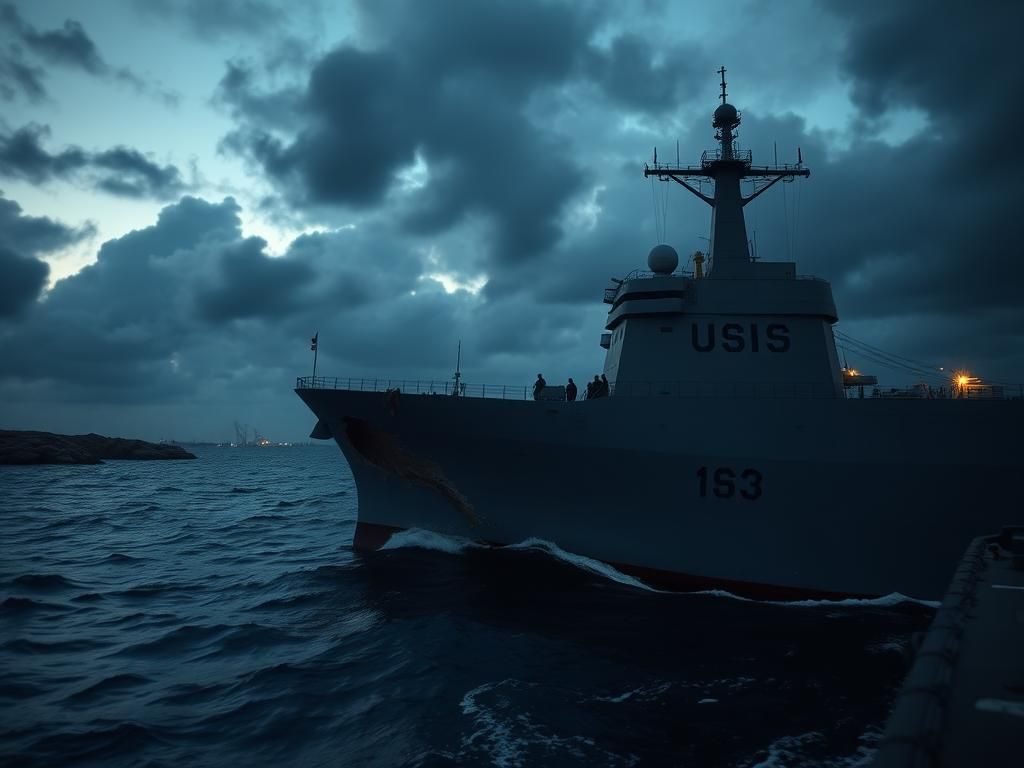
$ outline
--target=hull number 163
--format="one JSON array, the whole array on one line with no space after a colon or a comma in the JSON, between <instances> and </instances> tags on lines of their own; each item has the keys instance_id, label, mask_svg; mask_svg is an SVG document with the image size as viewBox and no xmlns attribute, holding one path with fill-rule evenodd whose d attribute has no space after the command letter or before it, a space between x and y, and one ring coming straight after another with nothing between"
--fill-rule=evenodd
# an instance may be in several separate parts
<instances>
[{"instance_id":1,"label":"hull number 163","mask_svg":"<svg viewBox=\"0 0 1024 768\"><path fill-rule=\"evenodd\" d=\"M706 497L711 492L716 498L733 498L738 492L740 497L746 500L756 500L762 496L762 474L756 469L748 468L741 470L735 470L729 467L710 468L702 465L696 472L699 479L699 496Z\"/></svg>"}]
</instances>

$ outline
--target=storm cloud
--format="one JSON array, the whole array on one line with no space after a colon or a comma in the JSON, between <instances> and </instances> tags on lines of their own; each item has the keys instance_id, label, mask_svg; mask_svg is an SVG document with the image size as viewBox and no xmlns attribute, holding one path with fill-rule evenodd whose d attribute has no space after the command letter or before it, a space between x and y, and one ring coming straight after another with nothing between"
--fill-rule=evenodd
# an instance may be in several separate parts
<instances>
[{"instance_id":1,"label":"storm cloud","mask_svg":"<svg viewBox=\"0 0 1024 768\"><path fill-rule=\"evenodd\" d=\"M17 202L0 196L0 319L10 319L25 314L42 293L49 274L49 264L38 256L59 251L92 235L93 229L89 224L76 230L46 217L25 216Z\"/></svg>"},{"instance_id":2,"label":"storm cloud","mask_svg":"<svg viewBox=\"0 0 1024 768\"><path fill-rule=\"evenodd\" d=\"M300 104L302 127L288 140L266 133L258 119L262 112L246 106L267 101L253 96L248 78L232 77L222 81L223 99L234 106L246 125L228 138L227 145L245 154L283 185L297 204L338 204L361 210L381 204L394 185L396 174L421 162L429 168L429 182L409 200L401 219L408 232L426 234L444 230L478 212L494 225L493 255L497 260L532 259L555 243L559 236L557 218L565 202L580 188L581 174L567 158L565 140L523 114L532 89L557 82L572 67L572 47L585 43L587 26L569 7L550 4L492 4L479 13L458 2L434 9L413 3L366 5L367 21L384 27L384 17L403 21L388 28L389 42L375 51L344 44L322 57L312 69ZM281 107L291 107L290 94L283 94Z\"/></svg>"},{"instance_id":3,"label":"storm cloud","mask_svg":"<svg viewBox=\"0 0 1024 768\"><path fill-rule=\"evenodd\" d=\"M30 24L23 20L17 9L11 4L3 4L0 8L0 25L7 28L28 48L44 59L55 64L80 68L94 75L104 75L109 73L110 69L99 53L93 41L86 33L80 23L72 19L65 20L62 28L44 31L37 30Z\"/></svg>"},{"instance_id":4,"label":"storm cloud","mask_svg":"<svg viewBox=\"0 0 1024 768\"><path fill-rule=\"evenodd\" d=\"M5 320L3 387L30 400L49 390L91 404L234 402L241 392L287 411L294 376L309 369L308 336L320 331L320 370L330 375L448 378L460 338L468 377L477 382L529 382L539 369L553 382L600 371L601 292L609 279L643 267L647 250L660 240L674 244L683 259L706 246L711 210L680 187L643 178L642 169L652 152L694 163L714 142L711 114L719 99L718 66L728 67L730 101L744 112L739 141L760 163L793 162L799 146L812 177L775 187L746 208L748 233L763 260L796 260L799 272L831 279L844 333L932 365L965 365L992 380L1024 380L1024 310L1018 296L1024 271L1009 225L1019 197L1012 185L1023 163L1014 151L1015 103L1024 73L1013 58L1024 6L995 2L984 13L949 2L865 6L819 0L737 6L728 25L702 5L640 2L618 6L552 2L368 2L297 13L272 0L231 3L140 4L143 18L158 18L208 60L193 100L219 111L204 135L225 178L216 185L132 147L154 147L162 158L187 156L149 138L83 148L83 139L30 112L0 129L0 172L18 183L58 189L60 180L134 200L176 201L110 231L93 264L45 289L44 253L4 243L6 269L21 281ZM30 105L55 69L89 71L88 35L101 15L62 25L24 11L34 25L8 23L0 97ZM293 53L282 67L281 51L256 41L267 25L282 29ZM32 338L52 336L54 355L33 348ZM43 123L50 123L71 144L52 143Z\"/></svg>"},{"instance_id":5,"label":"storm cloud","mask_svg":"<svg viewBox=\"0 0 1024 768\"><path fill-rule=\"evenodd\" d=\"M14 100L20 96L32 103L40 103L46 96L46 90L44 84L45 73L43 69L26 61L20 47L15 45L8 45L4 51L0 51L0 99L9 102Z\"/></svg>"},{"instance_id":6,"label":"storm cloud","mask_svg":"<svg viewBox=\"0 0 1024 768\"><path fill-rule=\"evenodd\" d=\"M19 91L31 101L40 101L47 97L44 76L47 67L62 67L130 86L136 93L148 93L171 105L177 103L177 94L149 83L128 68L111 66L102 56L97 46L80 22L74 19L66 19L60 28L40 30L26 21L16 7L8 2L0 6L0 33L16 42L8 44L7 54L0 54L0 94L8 101ZM23 49L34 57L42 66L29 65L24 61Z\"/></svg>"},{"instance_id":7,"label":"storm cloud","mask_svg":"<svg viewBox=\"0 0 1024 768\"><path fill-rule=\"evenodd\" d=\"M167 199L178 195L187 188L178 168L173 165L159 165L138 151L127 147L119 147L92 153L77 147L69 147L51 154L42 145L42 141L50 135L49 127L30 124L9 133L0 132L0 176L24 179L36 184L43 184L56 180L74 179L83 174L95 187L111 194L125 197Z\"/></svg>"}]
</instances>

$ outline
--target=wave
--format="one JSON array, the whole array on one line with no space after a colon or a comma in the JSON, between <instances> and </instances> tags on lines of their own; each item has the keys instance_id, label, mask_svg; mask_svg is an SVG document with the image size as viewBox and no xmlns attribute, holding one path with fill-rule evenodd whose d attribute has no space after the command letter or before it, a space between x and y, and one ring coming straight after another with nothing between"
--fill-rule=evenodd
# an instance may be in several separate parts
<instances>
[{"instance_id":1,"label":"wave","mask_svg":"<svg viewBox=\"0 0 1024 768\"><path fill-rule=\"evenodd\" d=\"M78 585L74 582L58 574L26 574L15 577L11 582L13 586L29 589L42 591L68 589L76 588Z\"/></svg>"},{"instance_id":2,"label":"wave","mask_svg":"<svg viewBox=\"0 0 1024 768\"><path fill-rule=\"evenodd\" d=\"M896 592L874 598L847 598L825 599L783 600L764 600L740 596L726 590L712 589L692 592L683 594L702 595L720 597L745 602L792 607L821 608L853 607L874 608L882 607L887 608L905 605L918 605L930 608L937 608L941 605L941 601L933 601L914 598Z\"/></svg>"},{"instance_id":3,"label":"wave","mask_svg":"<svg viewBox=\"0 0 1024 768\"><path fill-rule=\"evenodd\" d=\"M78 603L97 602L105 599L105 596L101 593L92 592L90 593L83 593L72 598L72 602Z\"/></svg>"},{"instance_id":4,"label":"wave","mask_svg":"<svg viewBox=\"0 0 1024 768\"><path fill-rule=\"evenodd\" d=\"M47 689L31 684L18 682L0 681L0 699L7 699L21 703L25 702L27 699L47 693Z\"/></svg>"},{"instance_id":5,"label":"wave","mask_svg":"<svg viewBox=\"0 0 1024 768\"><path fill-rule=\"evenodd\" d=\"M136 723L128 722L109 728L96 728L92 730L59 733L47 736L33 743L28 751L34 757L40 755L62 762L73 754L76 761L91 762L101 762L107 759L116 758L123 761L128 756L142 751L148 747L161 746L165 743L158 735L158 731Z\"/></svg>"},{"instance_id":6,"label":"wave","mask_svg":"<svg viewBox=\"0 0 1024 768\"><path fill-rule=\"evenodd\" d=\"M849 598L833 600L804 600L788 602L780 602L779 604L801 607L893 607L908 604L914 604L931 608L937 608L941 606L941 601L925 600L911 597L897 592L875 598Z\"/></svg>"},{"instance_id":7,"label":"wave","mask_svg":"<svg viewBox=\"0 0 1024 768\"><path fill-rule=\"evenodd\" d=\"M518 550L526 549L543 551L554 557L589 573L594 574L615 582L641 590L658 593L663 591L654 588L638 579L627 575L619 571L612 566L598 560L563 550L554 543L538 538L530 538L522 542L502 547L503 549Z\"/></svg>"},{"instance_id":8,"label":"wave","mask_svg":"<svg viewBox=\"0 0 1024 768\"><path fill-rule=\"evenodd\" d=\"M251 488L235 486L231 489L230 493L239 494L245 494L258 493L263 489L257 488Z\"/></svg>"},{"instance_id":9,"label":"wave","mask_svg":"<svg viewBox=\"0 0 1024 768\"><path fill-rule=\"evenodd\" d=\"M29 655L34 655L56 653L72 653L88 651L106 647L107 643L83 639L67 640L48 642L20 638L9 641L0 646L2 650Z\"/></svg>"},{"instance_id":10,"label":"wave","mask_svg":"<svg viewBox=\"0 0 1024 768\"><path fill-rule=\"evenodd\" d=\"M206 659L224 656L241 655L249 654L256 650L267 648L280 648L286 645L302 642L301 638L278 629L253 623L234 628L223 637L216 642L216 647L200 658Z\"/></svg>"},{"instance_id":11,"label":"wave","mask_svg":"<svg viewBox=\"0 0 1024 768\"><path fill-rule=\"evenodd\" d=\"M227 686L223 683L200 684L196 683L183 683L172 687L167 694L154 700L153 703L187 707L196 707L209 702L219 696Z\"/></svg>"},{"instance_id":12,"label":"wave","mask_svg":"<svg viewBox=\"0 0 1024 768\"><path fill-rule=\"evenodd\" d=\"M463 736L458 754L452 756L457 764L487 764L507 768L544 764L569 764L598 765L635 764L635 759L625 759L603 748L593 738L583 735L560 735L546 718L536 718L532 713L509 705L513 701L528 700L540 684L510 678L494 683L485 683L465 693L459 703L463 716L472 720L474 730L467 736Z\"/></svg>"},{"instance_id":13,"label":"wave","mask_svg":"<svg viewBox=\"0 0 1024 768\"><path fill-rule=\"evenodd\" d=\"M395 533L380 549L385 550L408 548L414 548L432 550L452 554L459 554L469 549L485 549L489 546L463 537L451 536L417 528L412 528Z\"/></svg>"},{"instance_id":14,"label":"wave","mask_svg":"<svg viewBox=\"0 0 1024 768\"><path fill-rule=\"evenodd\" d=\"M136 674L124 673L111 676L68 696L66 700L78 703L90 703L110 693L116 693L151 683L151 679Z\"/></svg>"},{"instance_id":15,"label":"wave","mask_svg":"<svg viewBox=\"0 0 1024 768\"><path fill-rule=\"evenodd\" d=\"M138 643L125 647L113 654L119 656L123 655L148 657L161 656L176 656L181 653L206 647L210 643L223 636L232 630L231 626L223 625L204 626L196 625L186 625L177 628L152 641Z\"/></svg>"},{"instance_id":16,"label":"wave","mask_svg":"<svg viewBox=\"0 0 1024 768\"><path fill-rule=\"evenodd\" d=\"M421 548L452 554L460 554L470 549L528 550L540 551L586 572L629 587L653 593L671 595L701 595L761 604L813 608L827 607L866 608L887 608L910 604L933 608L939 607L941 602L913 598L896 592L874 598L813 599L787 601L783 600L765 600L746 597L721 589L712 589L689 591L662 590L651 586L640 579L628 575L602 561L565 550L554 543L543 539L532 537L514 544L497 546L488 545L462 537L442 534L422 529L412 528L395 533L381 549Z\"/></svg>"},{"instance_id":17,"label":"wave","mask_svg":"<svg viewBox=\"0 0 1024 768\"><path fill-rule=\"evenodd\" d=\"M66 606L34 600L29 598L12 596L5 599L0 604L0 616L12 616L25 614L37 611L52 610L67 610Z\"/></svg>"},{"instance_id":18,"label":"wave","mask_svg":"<svg viewBox=\"0 0 1024 768\"><path fill-rule=\"evenodd\" d=\"M271 598L254 606L249 610L285 610L292 609L322 601L325 595L331 593L317 592L312 592L276 598Z\"/></svg>"},{"instance_id":19,"label":"wave","mask_svg":"<svg viewBox=\"0 0 1024 768\"><path fill-rule=\"evenodd\" d=\"M412 528L395 533L381 549L384 550L410 548L427 549L452 554L460 554L471 549L531 550L540 551L587 572L627 586L652 592L659 591L637 579L622 573L608 564L591 558L565 551L552 542L537 538L530 538L515 544L500 546L492 546L461 537Z\"/></svg>"},{"instance_id":20,"label":"wave","mask_svg":"<svg viewBox=\"0 0 1024 768\"><path fill-rule=\"evenodd\" d=\"M141 559L120 553L112 553L102 560L103 562L116 563L128 563L141 562Z\"/></svg>"}]
</instances>

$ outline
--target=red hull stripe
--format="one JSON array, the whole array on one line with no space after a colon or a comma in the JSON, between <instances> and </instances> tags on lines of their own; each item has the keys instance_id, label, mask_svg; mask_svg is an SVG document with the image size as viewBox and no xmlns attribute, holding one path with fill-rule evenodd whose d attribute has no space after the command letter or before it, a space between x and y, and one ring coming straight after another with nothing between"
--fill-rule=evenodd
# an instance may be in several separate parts
<instances>
[{"instance_id":1,"label":"red hull stripe","mask_svg":"<svg viewBox=\"0 0 1024 768\"><path fill-rule=\"evenodd\" d=\"M620 572L637 578L654 588L683 592L722 590L738 596L761 600L787 601L802 600L836 600L852 598L872 598L878 595L826 591L700 576L613 562L607 562ZM392 535L404 529L359 521L356 528L353 545L356 550L366 552L379 549L387 543ZM484 542L494 546L503 546L493 542Z\"/></svg>"}]
</instances>

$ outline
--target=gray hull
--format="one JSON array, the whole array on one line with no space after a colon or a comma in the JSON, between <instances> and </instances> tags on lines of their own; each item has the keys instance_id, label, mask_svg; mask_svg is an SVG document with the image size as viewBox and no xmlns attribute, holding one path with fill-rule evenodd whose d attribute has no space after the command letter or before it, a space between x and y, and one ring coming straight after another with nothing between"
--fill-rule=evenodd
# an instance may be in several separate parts
<instances>
[{"instance_id":1,"label":"gray hull","mask_svg":"<svg viewBox=\"0 0 1024 768\"><path fill-rule=\"evenodd\" d=\"M377 546L395 529L418 528L500 544L536 537L662 583L680 586L722 585L739 592L783 596L904 594L921 598L940 598L950 573L970 538L1012 521L1024 483L1023 402L763 399L611 398L575 403L547 403L404 394L390 401L383 393L300 388L297 392L344 451L355 477L359 498L359 545Z\"/></svg>"}]
</instances>

